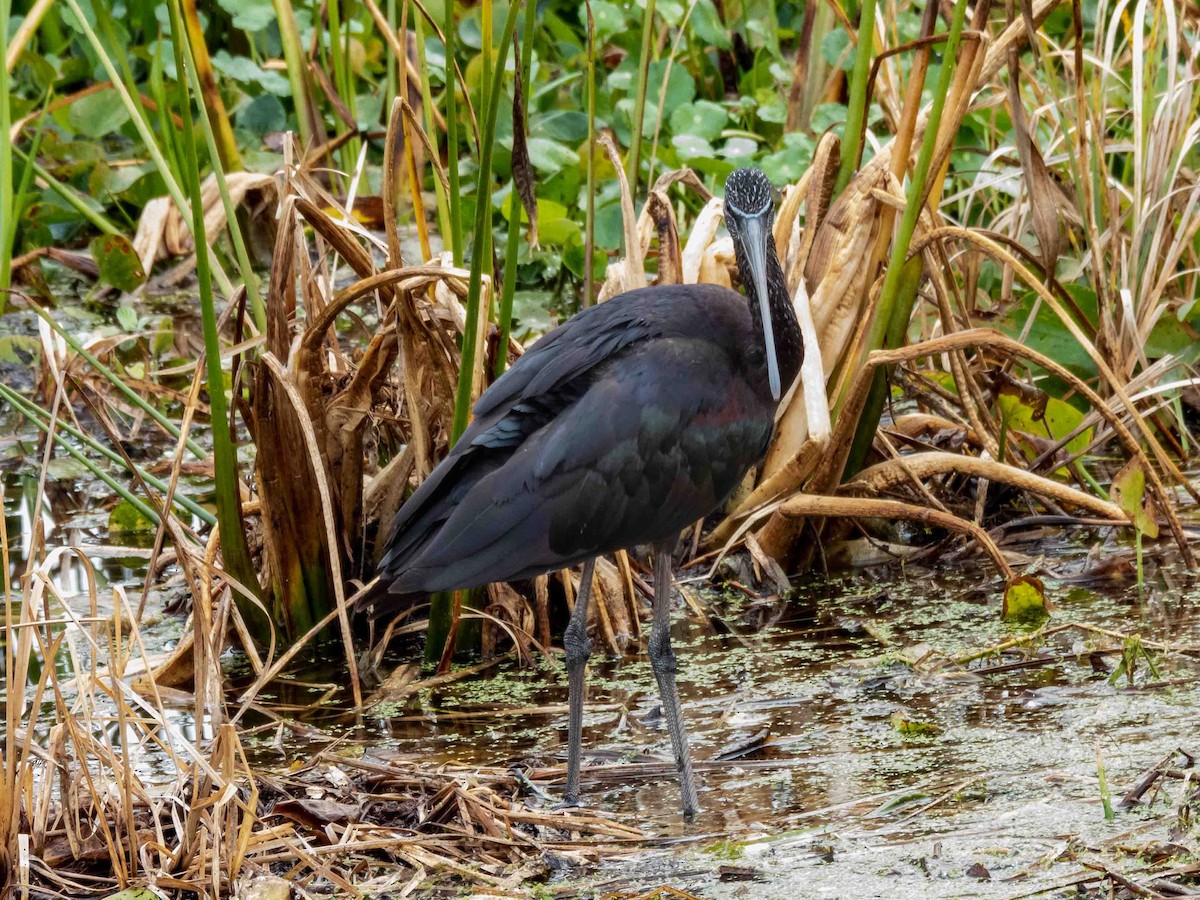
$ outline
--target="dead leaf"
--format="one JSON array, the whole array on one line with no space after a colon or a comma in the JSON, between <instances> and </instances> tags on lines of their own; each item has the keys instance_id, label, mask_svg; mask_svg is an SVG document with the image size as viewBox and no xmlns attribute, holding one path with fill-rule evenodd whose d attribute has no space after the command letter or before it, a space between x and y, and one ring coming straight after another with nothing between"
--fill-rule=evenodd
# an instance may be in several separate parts
<instances>
[{"instance_id":1,"label":"dead leaf","mask_svg":"<svg viewBox=\"0 0 1200 900\"><path fill-rule=\"evenodd\" d=\"M515 70L514 79L512 167L514 183L529 221L529 236L530 246L535 249L539 247L536 193L536 177L528 154L523 92L520 48L517 35L513 33ZM517 227L517 223L512 223L511 227Z\"/></svg>"},{"instance_id":2,"label":"dead leaf","mask_svg":"<svg viewBox=\"0 0 1200 900\"><path fill-rule=\"evenodd\" d=\"M277 803L272 810L272 814L284 817L311 828L319 829L329 824L345 824L358 821L362 817L363 803L345 803L331 800L306 798L287 800Z\"/></svg>"}]
</instances>

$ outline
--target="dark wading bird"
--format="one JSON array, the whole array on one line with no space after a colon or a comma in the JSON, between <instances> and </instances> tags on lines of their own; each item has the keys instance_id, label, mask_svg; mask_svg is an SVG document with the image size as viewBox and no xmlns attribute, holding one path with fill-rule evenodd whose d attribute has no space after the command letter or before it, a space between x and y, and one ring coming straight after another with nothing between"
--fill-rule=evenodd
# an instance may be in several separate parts
<instances>
[{"instance_id":1,"label":"dark wading bird","mask_svg":"<svg viewBox=\"0 0 1200 900\"><path fill-rule=\"evenodd\" d=\"M676 662L669 636L672 551L683 529L718 508L767 450L779 400L799 372L804 345L772 238L774 191L761 171L741 168L726 180L724 210L746 296L716 285L670 285L633 290L586 309L545 335L479 398L470 427L399 512L380 569L393 594L419 594L524 579L583 562L581 588L564 637L569 694L567 805L578 804L584 675L591 647L585 624L596 556L639 545L654 545L653 627L647 651L657 680L680 779L684 814L692 816L699 806L675 681Z\"/></svg>"}]
</instances>

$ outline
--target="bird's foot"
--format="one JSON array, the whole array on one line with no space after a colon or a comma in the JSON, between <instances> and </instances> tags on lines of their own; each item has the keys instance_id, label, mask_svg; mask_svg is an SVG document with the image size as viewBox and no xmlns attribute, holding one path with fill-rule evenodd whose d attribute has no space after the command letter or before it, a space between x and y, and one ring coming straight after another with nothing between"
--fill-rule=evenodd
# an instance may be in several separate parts
<instances>
[{"instance_id":1,"label":"bird's foot","mask_svg":"<svg viewBox=\"0 0 1200 900\"><path fill-rule=\"evenodd\" d=\"M564 795L563 799L549 807L553 811L557 811L582 808L583 805L578 797L571 797Z\"/></svg>"}]
</instances>

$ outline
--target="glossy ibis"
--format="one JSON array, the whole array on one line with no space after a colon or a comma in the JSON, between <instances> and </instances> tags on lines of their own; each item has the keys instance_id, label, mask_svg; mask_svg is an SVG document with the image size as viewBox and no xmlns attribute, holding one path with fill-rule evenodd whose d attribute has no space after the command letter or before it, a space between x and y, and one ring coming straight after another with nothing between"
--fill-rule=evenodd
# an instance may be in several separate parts
<instances>
[{"instance_id":1,"label":"glossy ibis","mask_svg":"<svg viewBox=\"0 0 1200 900\"><path fill-rule=\"evenodd\" d=\"M578 803L584 674L591 647L585 624L596 556L641 544L654 546L653 627L647 651L656 676L679 773L685 816L696 813L698 801L675 681L676 660L670 644L671 555L682 529L718 508L766 452L781 395L797 377L804 345L772 239L775 191L760 170L740 168L726 180L724 210L746 296L717 285L656 286L630 291L583 311L545 335L478 399L471 426L398 513L380 569L393 594L418 594L523 579L583 562L581 588L564 637L569 696L567 805Z\"/></svg>"}]
</instances>

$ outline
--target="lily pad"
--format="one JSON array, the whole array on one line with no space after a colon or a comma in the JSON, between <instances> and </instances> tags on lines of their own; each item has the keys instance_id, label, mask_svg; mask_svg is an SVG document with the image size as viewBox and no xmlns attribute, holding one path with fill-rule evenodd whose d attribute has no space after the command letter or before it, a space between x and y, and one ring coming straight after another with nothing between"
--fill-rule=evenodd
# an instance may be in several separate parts
<instances>
[{"instance_id":1,"label":"lily pad","mask_svg":"<svg viewBox=\"0 0 1200 900\"><path fill-rule=\"evenodd\" d=\"M677 136L689 135L709 141L718 138L728 121L728 115L724 108L717 104L706 100L681 105L670 115L670 125L673 133Z\"/></svg>"}]
</instances>

